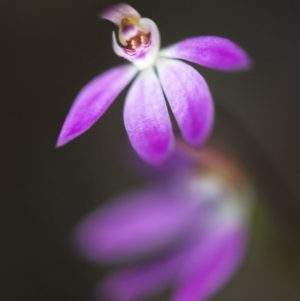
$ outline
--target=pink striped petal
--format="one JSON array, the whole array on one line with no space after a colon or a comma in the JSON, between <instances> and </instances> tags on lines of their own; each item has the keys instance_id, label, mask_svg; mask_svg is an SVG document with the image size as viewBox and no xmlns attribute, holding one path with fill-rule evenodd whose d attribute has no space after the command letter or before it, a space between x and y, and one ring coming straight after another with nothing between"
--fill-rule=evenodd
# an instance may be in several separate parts
<instances>
[{"instance_id":1,"label":"pink striped petal","mask_svg":"<svg viewBox=\"0 0 300 301\"><path fill-rule=\"evenodd\" d=\"M137 69L129 64L124 66L120 66L109 70L97 77L85 86L80 92L76 98L68 114L63 126L57 143L57 147L61 146L83 133L93 125L103 114L118 95L125 88L135 75L137 73Z\"/></svg>"},{"instance_id":2,"label":"pink striped petal","mask_svg":"<svg viewBox=\"0 0 300 301\"><path fill-rule=\"evenodd\" d=\"M240 264L246 249L247 233L243 225L238 225L228 228L225 224L222 228L212 233L208 233L207 237L200 242L199 246L192 251L182 270L178 273L179 277L178 281L175 285L172 301L202 301L207 300L229 280Z\"/></svg>"},{"instance_id":3,"label":"pink striped petal","mask_svg":"<svg viewBox=\"0 0 300 301\"><path fill-rule=\"evenodd\" d=\"M168 191L164 184L164 189L153 188L129 194L126 196L122 196L115 200L110 201L106 207L100 209L89 216L86 220L81 223L75 232L75 242L78 249L83 256L92 261L100 261L105 263L122 261L162 250L170 245L177 244L186 238L199 218L199 211L195 210L194 204L182 196Z\"/></svg>"},{"instance_id":4,"label":"pink striped petal","mask_svg":"<svg viewBox=\"0 0 300 301\"><path fill-rule=\"evenodd\" d=\"M203 143L210 133L213 124L214 116L214 111L212 98L208 87L203 77L192 67L178 60L173 60L165 59L158 62L157 65L159 75L162 86L175 117L185 140L191 144L195 145Z\"/></svg>"},{"instance_id":5,"label":"pink striped petal","mask_svg":"<svg viewBox=\"0 0 300 301\"><path fill-rule=\"evenodd\" d=\"M240 47L228 39L214 36L205 36L201 37L196 37L187 39L179 42L161 51L161 55L167 57L182 59L207 67L224 71L233 71L247 69L251 67L251 60L245 51Z\"/></svg>"},{"instance_id":6,"label":"pink striped petal","mask_svg":"<svg viewBox=\"0 0 300 301\"><path fill-rule=\"evenodd\" d=\"M129 5L125 3L120 3L122 4L116 4L104 9L104 10L100 12L99 17L103 19L106 19L114 23L118 26L120 25L122 19L126 17L130 17L134 18L139 19L140 17L139 13L133 8Z\"/></svg>"},{"instance_id":7,"label":"pink striped petal","mask_svg":"<svg viewBox=\"0 0 300 301\"><path fill-rule=\"evenodd\" d=\"M153 164L159 164L167 157L174 145L174 139L172 131L172 126L163 94L160 84L154 72L153 68L150 68L142 71L131 87L126 98L124 113L124 123L132 145L139 155L147 162Z\"/></svg>"}]
</instances>

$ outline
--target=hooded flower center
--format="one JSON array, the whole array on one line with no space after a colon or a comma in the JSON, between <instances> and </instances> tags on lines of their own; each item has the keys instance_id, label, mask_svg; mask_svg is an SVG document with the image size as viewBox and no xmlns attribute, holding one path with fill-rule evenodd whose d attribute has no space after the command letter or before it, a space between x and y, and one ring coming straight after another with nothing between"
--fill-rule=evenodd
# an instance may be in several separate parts
<instances>
[{"instance_id":1,"label":"hooded flower center","mask_svg":"<svg viewBox=\"0 0 300 301\"><path fill-rule=\"evenodd\" d=\"M119 28L118 35L119 42L123 48L125 52L129 55L136 55L140 53L145 49L151 44L151 35L150 31L142 27L138 19L129 17L124 17L121 21Z\"/></svg>"}]
</instances>

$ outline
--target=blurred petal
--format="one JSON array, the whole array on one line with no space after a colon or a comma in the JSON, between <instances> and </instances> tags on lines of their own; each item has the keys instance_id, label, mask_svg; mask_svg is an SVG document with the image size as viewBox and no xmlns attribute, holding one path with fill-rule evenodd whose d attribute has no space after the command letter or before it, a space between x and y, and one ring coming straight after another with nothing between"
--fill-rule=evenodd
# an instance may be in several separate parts
<instances>
[{"instance_id":1,"label":"blurred petal","mask_svg":"<svg viewBox=\"0 0 300 301\"><path fill-rule=\"evenodd\" d=\"M114 100L119 94L129 83L137 72L136 68L130 65L123 66L119 66L109 70L97 77L85 86L80 92L76 98L65 121L58 139L57 146L61 146L83 133L88 129L99 119Z\"/></svg>"},{"instance_id":2,"label":"blurred petal","mask_svg":"<svg viewBox=\"0 0 300 301\"><path fill-rule=\"evenodd\" d=\"M142 158L149 163L154 164L159 164L167 157L174 145L174 139L172 131L172 126L163 94L160 84L154 72L153 68L149 68L141 73L131 87L127 95L124 110L124 120L126 129L133 147Z\"/></svg>"},{"instance_id":3,"label":"blurred petal","mask_svg":"<svg viewBox=\"0 0 300 301\"><path fill-rule=\"evenodd\" d=\"M96 293L99 300L107 300L130 301L147 298L164 289L168 285L169 285L174 278L182 261L182 254L175 254L175 255L153 262L121 270L114 273L103 282L99 286Z\"/></svg>"},{"instance_id":4,"label":"blurred petal","mask_svg":"<svg viewBox=\"0 0 300 301\"><path fill-rule=\"evenodd\" d=\"M251 60L245 51L240 47L228 39L214 36L204 36L202 37L196 37L187 39L179 42L161 51L161 56L183 59L206 67L226 71L233 71L247 69L251 67Z\"/></svg>"},{"instance_id":5,"label":"blurred petal","mask_svg":"<svg viewBox=\"0 0 300 301\"><path fill-rule=\"evenodd\" d=\"M153 65L160 47L160 36L159 31L155 23L151 20L147 18L140 19L140 24L146 29L150 31L151 35L151 43L145 48L133 54L133 53L128 54L119 44L116 37L115 33L113 31L112 39L113 49L116 55L122 57L135 64L141 70Z\"/></svg>"},{"instance_id":6,"label":"blurred petal","mask_svg":"<svg viewBox=\"0 0 300 301\"><path fill-rule=\"evenodd\" d=\"M247 232L240 224L229 228L224 225L220 225L221 228L213 233L207 233L207 237L200 242L199 246L192 251L187 261L184 265L182 270L178 274L179 276L178 283L176 283L172 301L199 301L208 300L209 297L223 286L232 276L240 264L245 252L247 239Z\"/></svg>"},{"instance_id":7,"label":"blurred petal","mask_svg":"<svg viewBox=\"0 0 300 301\"><path fill-rule=\"evenodd\" d=\"M194 209L194 205L182 197L173 194L165 189L150 189L130 194L126 196L122 196L89 216L84 222L80 224L75 233L75 242L79 250L86 258L96 261L101 261L105 263L114 262L130 259L149 253L160 250L186 238L187 231L191 229L199 218L199 213Z\"/></svg>"},{"instance_id":8,"label":"blurred petal","mask_svg":"<svg viewBox=\"0 0 300 301\"><path fill-rule=\"evenodd\" d=\"M184 155L180 152L175 149L165 161L160 165L156 166L148 164L139 157L128 142L128 139L126 139L127 145L124 140L123 146L120 150L120 156L124 165L141 179L150 179L154 180L161 179L165 179L171 176L179 170L192 166L192 162Z\"/></svg>"},{"instance_id":9,"label":"blurred petal","mask_svg":"<svg viewBox=\"0 0 300 301\"><path fill-rule=\"evenodd\" d=\"M194 145L202 143L206 139L212 128L214 116L213 101L208 87L203 77L192 67L180 61L164 59L158 61L157 66L160 80L168 101L181 130L183 136L186 141Z\"/></svg>"},{"instance_id":10,"label":"blurred petal","mask_svg":"<svg viewBox=\"0 0 300 301\"><path fill-rule=\"evenodd\" d=\"M106 8L100 12L99 17L103 19L106 19L116 24L117 26L120 25L121 21L124 17L130 17L134 18L139 19L140 17L139 13L133 8L129 5L125 3L120 3L122 4L118 4L110 6Z\"/></svg>"}]
</instances>

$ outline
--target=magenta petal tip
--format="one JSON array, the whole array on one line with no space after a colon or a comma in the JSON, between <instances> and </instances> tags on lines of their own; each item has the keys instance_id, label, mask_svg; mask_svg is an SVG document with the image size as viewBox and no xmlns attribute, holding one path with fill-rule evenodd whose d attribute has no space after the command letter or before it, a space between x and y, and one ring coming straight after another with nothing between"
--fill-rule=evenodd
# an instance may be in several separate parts
<instances>
[{"instance_id":1,"label":"magenta petal tip","mask_svg":"<svg viewBox=\"0 0 300 301\"><path fill-rule=\"evenodd\" d=\"M62 146L68 142L69 140L63 138L65 137L60 137L60 135L56 143L55 147L58 148Z\"/></svg>"},{"instance_id":2,"label":"magenta petal tip","mask_svg":"<svg viewBox=\"0 0 300 301\"><path fill-rule=\"evenodd\" d=\"M161 87L153 68L149 68L149 69L142 71L129 90L126 98L124 110L124 122L131 144L138 154L148 163L154 165L159 165L165 160L174 146L174 139L172 129L171 121L169 116L167 107Z\"/></svg>"},{"instance_id":3,"label":"magenta petal tip","mask_svg":"<svg viewBox=\"0 0 300 301\"><path fill-rule=\"evenodd\" d=\"M64 123L56 145L56 147L60 147L80 135L91 127L104 113L119 94L128 84L136 74L137 70L134 66L124 65L110 69L94 79L85 86L80 92L76 98L68 114Z\"/></svg>"}]
</instances>

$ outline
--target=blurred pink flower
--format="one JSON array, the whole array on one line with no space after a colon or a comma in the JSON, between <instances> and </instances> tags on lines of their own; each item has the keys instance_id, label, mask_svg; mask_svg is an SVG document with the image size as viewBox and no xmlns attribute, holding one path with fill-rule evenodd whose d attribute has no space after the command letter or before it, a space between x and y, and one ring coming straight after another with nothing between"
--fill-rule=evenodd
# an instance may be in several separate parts
<instances>
[{"instance_id":1,"label":"blurred pink flower","mask_svg":"<svg viewBox=\"0 0 300 301\"><path fill-rule=\"evenodd\" d=\"M127 132L132 145L139 155L146 161L153 164L157 164L163 161L172 150L174 146L174 140L172 126L164 96L165 94L173 113L180 128L183 138L191 145L199 145L205 141L212 127L214 112L212 98L208 87L204 79L195 69L178 59L189 61L206 67L224 71L244 70L250 67L250 60L246 53L238 46L226 38L208 36L189 38L160 51L160 36L156 24L150 19L142 18L137 11L127 4L117 4L101 12L100 17L111 21L118 26L118 35L113 34L113 49L116 54L130 61L133 65L126 65L113 68L98 76L84 87L76 98L66 119L57 142L57 146L61 146L83 133L99 119L119 94L139 72L126 97L124 112L124 121ZM156 68L158 75L154 72Z\"/></svg>"},{"instance_id":2,"label":"blurred pink flower","mask_svg":"<svg viewBox=\"0 0 300 301\"><path fill-rule=\"evenodd\" d=\"M123 195L88 216L77 228L75 232L75 241L77 249L88 260L105 264L121 264L124 266L113 273L100 283L96 293L98 300L131 301L152 296L168 286L173 287L171 301L200 301L207 300L227 282L238 268L245 253L248 235L249 205L252 197L249 185L237 187L225 178L216 173L195 171L188 169L179 172L166 180L143 189Z\"/></svg>"}]
</instances>

